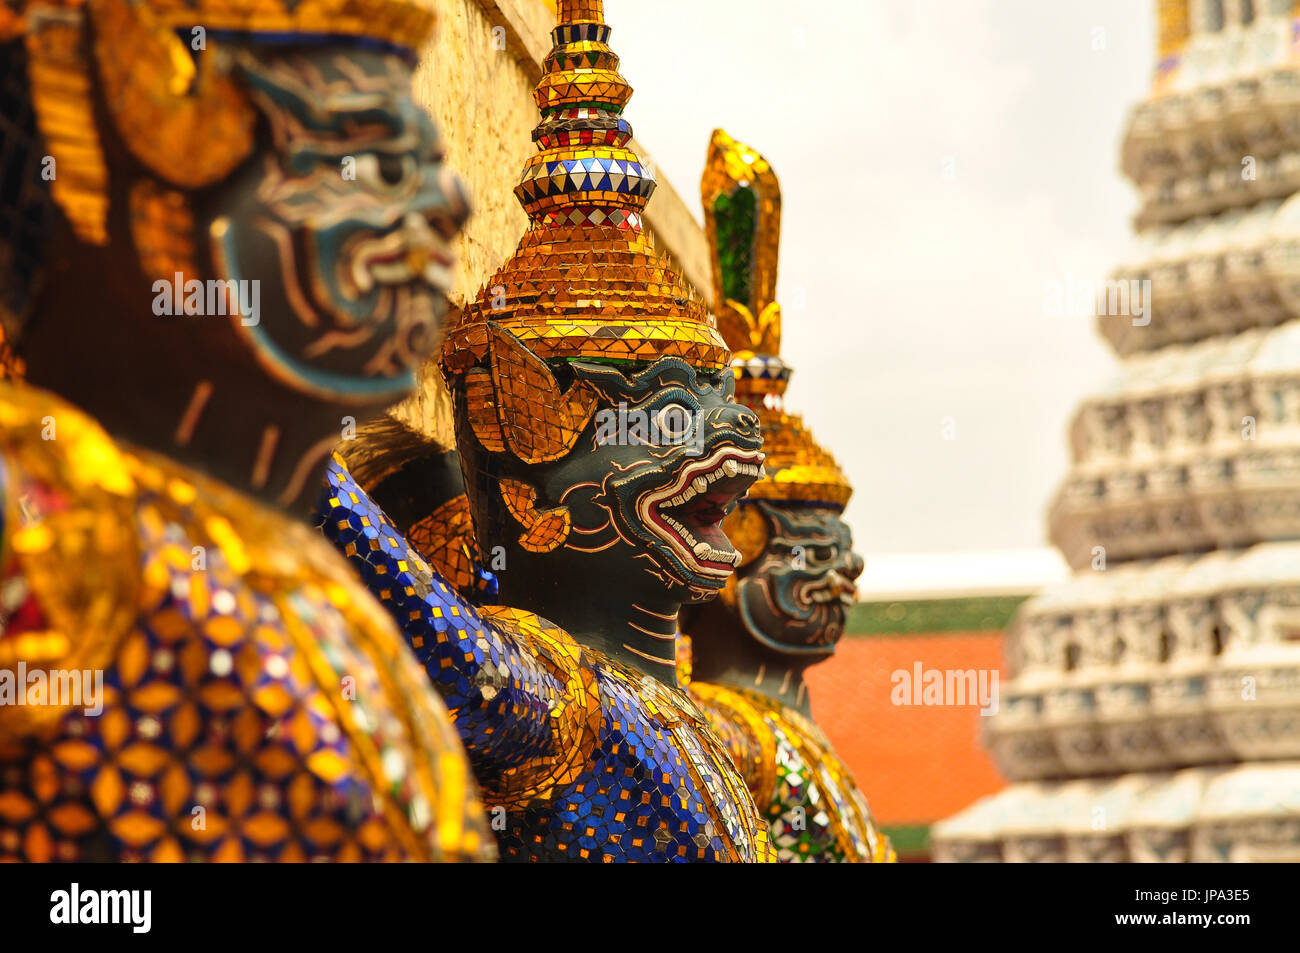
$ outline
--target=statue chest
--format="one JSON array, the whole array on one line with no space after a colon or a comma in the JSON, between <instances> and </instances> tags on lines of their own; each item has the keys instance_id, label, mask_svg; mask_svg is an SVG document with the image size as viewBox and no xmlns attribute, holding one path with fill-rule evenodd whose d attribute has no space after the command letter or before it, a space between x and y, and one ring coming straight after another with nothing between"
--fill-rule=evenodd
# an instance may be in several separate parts
<instances>
[{"instance_id":1,"label":"statue chest","mask_svg":"<svg viewBox=\"0 0 1300 953\"><path fill-rule=\"evenodd\" d=\"M498 836L503 860L562 860L616 862L756 862L770 859L766 823L760 819L743 781L722 744L689 698L681 691L613 665L597 665L602 711L602 731L586 765L574 782L556 790L548 804L505 816Z\"/></svg>"}]
</instances>

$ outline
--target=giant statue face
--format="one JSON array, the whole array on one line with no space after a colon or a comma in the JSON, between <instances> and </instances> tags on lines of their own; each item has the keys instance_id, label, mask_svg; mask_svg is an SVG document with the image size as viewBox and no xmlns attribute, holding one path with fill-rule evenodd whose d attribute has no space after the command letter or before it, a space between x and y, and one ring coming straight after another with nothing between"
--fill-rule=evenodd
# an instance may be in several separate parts
<instances>
[{"instance_id":1,"label":"giant statue face","mask_svg":"<svg viewBox=\"0 0 1300 953\"><path fill-rule=\"evenodd\" d=\"M397 400L415 384L415 371L436 348L454 261L449 243L464 221L468 207L457 178L441 164L441 149L432 122L412 98L410 68L398 57L366 50L325 48L309 52L263 55L244 50L236 52L236 74L265 118L267 145L201 205L199 227L208 237L213 273L221 279L260 283L260 316L241 315L231 323L263 368L289 387L333 399L373 403Z\"/></svg>"},{"instance_id":2,"label":"giant statue face","mask_svg":"<svg viewBox=\"0 0 1300 953\"><path fill-rule=\"evenodd\" d=\"M421 0L272 0L244 10L219 1L105 0L67 5L51 0L22 0L27 15L0 18L0 77L33 107L0 123L0 150L27 162L0 200L4 222L36 220L27 206L58 207L49 229L0 227L0 319L15 335L28 380L90 411L113 436L157 452L283 507L298 510L310 497L310 477L348 426L409 394L437 342L451 276L451 242L469 213L460 183L443 165L435 128L411 95L412 62L433 28L433 9Z\"/></svg>"},{"instance_id":3,"label":"giant statue face","mask_svg":"<svg viewBox=\"0 0 1300 953\"><path fill-rule=\"evenodd\" d=\"M786 654L830 655L844 631L846 609L856 598L855 580L863 570L863 559L852 551L851 532L836 508L754 500L746 502L728 522L727 529L739 538L746 555L757 553L738 573L733 587L729 587L724 601L737 613L749 634L767 647Z\"/></svg>"},{"instance_id":4,"label":"giant statue face","mask_svg":"<svg viewBox=\"0 0 1300 953\"><path fill-rule=\"evenodd\" d=\"M436 129L412 96L410 58L379 38L388 35L381 17L374 34L333 38L291 32L203 35L199 29L164 29L151 18L165 14L132 0L98 0L86 18L36 18L29 44L31 85L43 144L58 167L47 189L66 216L78 245L53 255L80 255L100 273L102 309L94 320L120 326L126 338L141 333L161 351L178 355L176 376L193 373L247 387L268 376L290 397L359 407L393 403L411 391L419 368L436 347L454 260L449 244L469 214L463 188L442 160ZM408 40L426 34L432 14L395 4L410 14ZM357 9L339 7L340 30L359 31ZM31 300L9 307L13 324L26 318ZM185 14L167 6L166 17ZM278 23L273 7L264 18Z\"/></svg>"},{"instance_id":5,"label":"giant statue face","mask_svg":"<svg viewBox=\"0 0 1300 953\"><path fill-rule=\"evenodd\" d=\"M686 602L706 601L722 589L742 557L721 530L722 521L760 476L763 457L757 415L732 400L733 380L729 371L704 372L675 357L629 368L573 360L551 370L558 378L553 387L568 385L563 405L583 404L582 412L570 425L582 428L555 459L526 463L510 453L484 453L484 444L462 432L460 442L482 547L502 546L508 551L507 572L522 564L545 585L566 585L578 599L584 587L614 586L621 592ZM475 437L494 440L480 424Z\"/></svg>"}]
</instances>

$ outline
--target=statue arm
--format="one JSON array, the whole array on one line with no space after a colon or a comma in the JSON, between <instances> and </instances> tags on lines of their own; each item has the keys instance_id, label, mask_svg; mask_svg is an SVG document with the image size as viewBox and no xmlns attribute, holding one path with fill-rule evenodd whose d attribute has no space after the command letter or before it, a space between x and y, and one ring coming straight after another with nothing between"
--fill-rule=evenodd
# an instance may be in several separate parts
<instances>
[{"instance_id":1,"label":"statue arm","mask_svg":"<svg viewBox=\"0 0 1300 953\"><path fill-rule=\"evenodd\" d=\"M558 778L580 749L594 692L582 668L579 649L566 634L541 620L508 610L480 609L461 597L400 534L380 508L355 481L337 454L330 464L318 507L319 526L397 623L406 640L447 705L490 804L520 799Z\"/></svg>"}]
</instances>

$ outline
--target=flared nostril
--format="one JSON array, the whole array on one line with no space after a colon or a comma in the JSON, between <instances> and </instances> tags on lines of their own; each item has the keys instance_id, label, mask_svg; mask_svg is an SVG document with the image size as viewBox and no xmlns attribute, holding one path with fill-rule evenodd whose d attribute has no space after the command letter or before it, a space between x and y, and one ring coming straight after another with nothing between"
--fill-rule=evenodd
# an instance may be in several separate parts
<instances>
[{"instance_id":1,"label":"flared nostril","mask_svg":"<svg viewBox=\"0 0 1300 953\"><path fill-rule=\"evenodd\" d=\"M462 178L448 166L442 165L435 172L431 172L437 199L421 211L424 217L447 241L454 240L472 215L472 206L467 186Z\"/></svg>"},{"instance_id":2,"label":"flared nostril","mask_svg":"<svg viewBox=\"0 0 1300 953\"><path fill-rule=\"evenodd\" d=\"M852 598L856 598L857 590L852 577L845 574L839 571L832 571L830 576L832 588L837 596L846 596Z\"/></svg>"}]
</instances>

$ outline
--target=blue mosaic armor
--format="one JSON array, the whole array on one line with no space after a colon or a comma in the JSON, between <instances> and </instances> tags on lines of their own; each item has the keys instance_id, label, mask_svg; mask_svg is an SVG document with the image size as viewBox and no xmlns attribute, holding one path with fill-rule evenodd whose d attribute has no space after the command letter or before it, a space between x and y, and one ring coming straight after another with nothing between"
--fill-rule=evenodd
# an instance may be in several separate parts
<instances>
[{"instance_id":1,"label":"blue mosaic armor","mask_svg":"<svg viewBox=\"0 0 1300 953\"><path fill-rule=\"evenodd\" d=\"M447 704L480 785L503 861L774 861L766 824L759 816L744 781L704 716L685 693L578 644L568 633L532 613L504 607L476 607L457 594L406 541L335 456L318 507L320 526L402 628L405 638Z\"/></svg>"}]
</instances>

